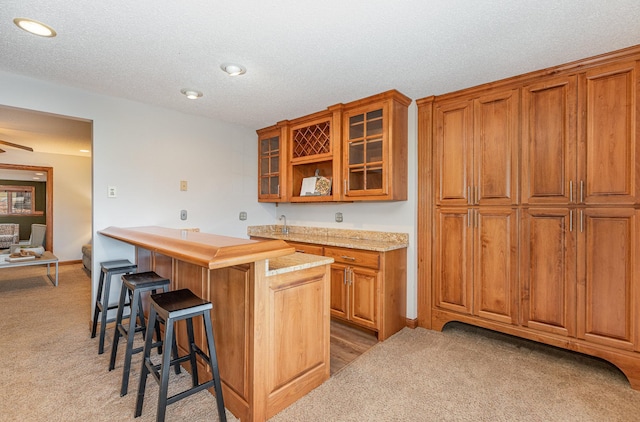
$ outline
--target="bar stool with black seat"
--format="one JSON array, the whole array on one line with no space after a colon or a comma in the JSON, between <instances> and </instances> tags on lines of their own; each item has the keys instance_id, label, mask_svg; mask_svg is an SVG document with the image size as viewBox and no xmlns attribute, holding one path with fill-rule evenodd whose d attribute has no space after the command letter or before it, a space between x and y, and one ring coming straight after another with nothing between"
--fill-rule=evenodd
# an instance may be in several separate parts
<instances>
[{"instance_id":1,"label":"bar stool with black seat","mask_svg":"<svg viewBox=\"0 0 640 422\"><path fill-rule=\"evenodd\" d=\"M142 295L145 291L155 295L160 288L165 292L169 291L170 280L160 276L152 271L127 274L122 276L122 287L119 301L109 367L109 371L114 370L120 335L127 339L125 352L121 390L120 396L127 395L132 355L143 351L142 347L133 348L135 333L141 332L144 339L146 335L142 303ZM158 353L162 353L162 344L159 325L155 324L156 341L151 347L158 347ZM128 328L122 322L126 305L127 294L130 298L130 306L131 312L128 319ZM176 345L173 341L173 348L174 356L178 355ZM179 373L179 367L176 367L176 373Z\"/></svg>"},{"instance_id":2,"label":"bar stool with black seat","mask_svg":"<svg viewBox=\"0 0 640 422\"><path fill-rule=\"evenodd\" d=\"M201 299L188 289L182 289L164 293L150 295L150 309L143 355L143 359L138 394L136 404L135 417L141 416L146 385L147 376L151 373L159 385L159 394L156 421L164 421L166 406L200 391L213 387L215 391L218 412L220 421L226 422L226 416L223 398L210 313L212 306L211 302ZM153 347L151 338L158 319L164 320L165 324L164 341L175 341L174 325L177 321L186 320L189 354L171 359L168 353L164 353L160 364L154 365L150 358L150 352ZM167 398L170 367L188 361L190 362L193 387ZM205 354L194 342L193 317L202 316L204 321L205 334L209 355ZM210 367L212 376L211 380L199 384L196 354L200 356Z\"/></svg>"},{"instance_id":3,"label":"bar stool with black seat","mask_svg":"<svg viewBox=\"0 0 640 422\"><path fill-rule=\"evenodd\" d=\"M100 328L98 354L104 353L104 344L106 328L107 323L112 322L113 319L108 320L108 311L112 309L116 309L117 305L110 306L109 301L111 282L112 276L116 275L134 273L137 269L137 265L132 263L128 260L114 260L101 262L101 270L95 304L92 328L91 338L95 338L97 329L98 319L100 315Z\"/></svg>"}]
</instances>

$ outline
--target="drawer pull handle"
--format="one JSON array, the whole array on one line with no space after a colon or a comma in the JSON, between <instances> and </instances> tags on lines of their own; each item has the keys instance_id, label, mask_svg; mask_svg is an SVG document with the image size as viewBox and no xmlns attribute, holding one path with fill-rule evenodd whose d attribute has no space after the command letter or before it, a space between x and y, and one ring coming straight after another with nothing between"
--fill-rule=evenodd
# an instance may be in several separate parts
<instances>
[{"instance_id":1,"label":"drawer pull handle","mask_svg":"<svg viewBox=\"0 0 640 422\"><path fill-rule=\"evenodd\" d=\"M341 258L346 260L355 261L356 259L356 258L348 256L342 255Z\"/></svg>"}]
</instances>

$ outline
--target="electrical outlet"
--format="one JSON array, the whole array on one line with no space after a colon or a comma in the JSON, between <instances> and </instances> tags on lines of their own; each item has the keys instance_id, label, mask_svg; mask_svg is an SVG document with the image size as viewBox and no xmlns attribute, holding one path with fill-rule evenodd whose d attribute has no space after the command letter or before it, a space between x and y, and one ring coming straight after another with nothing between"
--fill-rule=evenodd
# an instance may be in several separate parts
<instances>
[{"instance_id":1,"label":"electrical outlet","mask_svg":"<svg viewBox=\"0 0 640 422\"><path fill-rule=\"evenodd\" d=\"M181 182L180 180L180 190L183 191L187 191L188 189L188 182L186 180L182 180Z\"/></svg>"},{"instance_id":2,"label":"electrical outlet","mask_svg":"<svg viewBox=\"0 0 640 422\"><path fill-rule=\"evenodd\" d=\"M117 188L114 186L108 186L108 197L111 198L116 198L117 196Z\"/></svg>"},{"instance_id":3,"label":"electrical outlet","mask_svg":"<svg viewBox=\"0 0 640 422\"><path fill-rule=\"evenodd\" d=\"M335 221L341 223L339 222L343 222L343 216L341 212L336 212L335 217Z\"/></svg>"},{"instance_id":4,"label":"electrical outlet","mask_svg":"<svg viewBox=\"0 0 640 422\"><path fill-rule=\"evenodd\" d=\"M187 220L187 210L181 210L180 213L180 219L183 220Z\"/></svg>"},{"instance_id":5,"label":"electrical outlet","mask_svg":"<svg viewBox=\"0 0 640 422\"><path fill-rule=\"evenodd\" d=\"M239 220L243 221L246 220L247 220L247 212L242 211L242 212L239 213Z\"/></svg>"}]
</instances>

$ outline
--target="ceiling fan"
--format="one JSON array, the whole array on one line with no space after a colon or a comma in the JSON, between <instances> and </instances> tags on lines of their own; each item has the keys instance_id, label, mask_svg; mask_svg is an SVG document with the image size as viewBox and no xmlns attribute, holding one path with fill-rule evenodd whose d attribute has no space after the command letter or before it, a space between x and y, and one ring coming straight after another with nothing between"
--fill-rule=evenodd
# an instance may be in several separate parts
<instances>
[{"instance_id":1,"label":"ceiling fan","mask_svg":"<svg viewBox=\"0 0 640 422\"><path fill-rule=\"evenodd\" d=\"M5 145L11 147L17 148L33 152L33 149L30 147L25 146L13 143L6 141L0 140L0 145ZM0 153L2 153L6 152L6 151L0 148Z\"/></svg>"}]
</instances>

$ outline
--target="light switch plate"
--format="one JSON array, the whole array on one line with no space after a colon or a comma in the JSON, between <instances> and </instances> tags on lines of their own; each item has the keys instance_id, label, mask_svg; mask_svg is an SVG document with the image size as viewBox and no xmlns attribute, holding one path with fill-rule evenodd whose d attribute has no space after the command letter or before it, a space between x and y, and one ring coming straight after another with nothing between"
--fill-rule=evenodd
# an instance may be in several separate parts
<instances>
[{"instance_id":1,"label":"light switch plate","mask_svg":"<svg viewBox=\"0 0 640 422\"><path fill-rule=\"evenodd\" d=\"M180 219L183 220L187 220L187 210L181 210L180 213Z\"/></svg>"},{"instance_id":2,"label":"light switch plate","mask_svg":"<svg viewBox=\"0 0 640 422\"><path fill-rule=\"evenodd\" d=\"M188 189L188 182L186 180L182 180L181 182L180 180L180 190L183 191L187 191Z\"/></svg>"}]
</instances>

